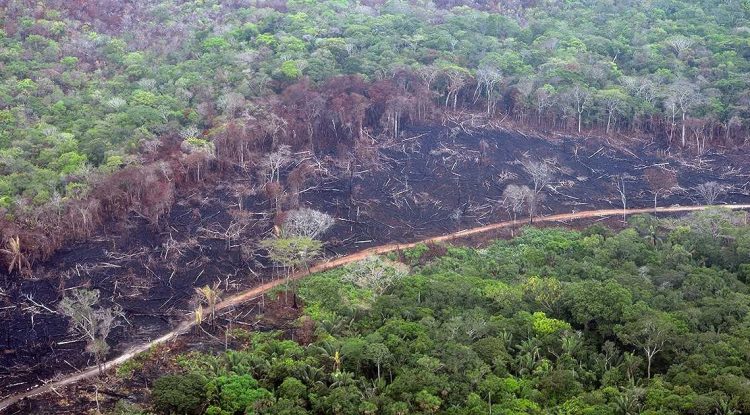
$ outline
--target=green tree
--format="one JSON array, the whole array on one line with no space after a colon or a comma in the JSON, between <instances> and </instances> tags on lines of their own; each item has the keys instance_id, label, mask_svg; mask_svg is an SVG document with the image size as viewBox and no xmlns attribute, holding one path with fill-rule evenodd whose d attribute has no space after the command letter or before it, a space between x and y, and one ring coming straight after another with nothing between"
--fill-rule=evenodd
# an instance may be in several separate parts
<instances>
[{"instance_id":1,"label":"green tree","mask_svg":"<svg viewBox=\"0 0 750 415\"><path fill-rule=\"evenodd\" d=\"M365 348L365 354L369 360L376 364L377 372L377 379L380 380L381 378L381 366L388 361L391 357L391 353L387 346L381 343L374 343L368 344Z\"/></svg>"},{"instance_id":2,"label":"green tree","mask_svg":"<svg viewBox=\"0 0 750 415\"><path fill-rule=\"evenodd\" d=\"M592 325L598 326L598 330L604 333L610 333L614 326L621 321L624 308L632 304L632 295L630 291L615 281L611 280L603 282L592 280L586 280L571 284L566 289L564 302L574 321L587 329L591 329Z\"/></svg>"},{"instance_id":3,"label":"green tree","mask_svg":"<svg viewBox=\"0 0 750 415\"><path fill-rule=\"evenodd\" d=\"M168 415L191 415L201 413L206 399L205 385L207 383L205 378L198 374L186 374L184 375L169 375L161 377L154 382L152 393L152 400L154 404L154 408L160 413Z\"/></svg>"},{"instance_id":4,"label":"green tree","mask_svg":"<svg viewBox=\"0 0 750 415\"><path fill-rule=\"evenodd\" d=\"M206 411L206 415L232 415L240 413L245 414L255 414L264 406L270 405L268 401L274 396L269 391L263 388L259 387L258 382L250 375L230 375L228 376L220 376L209 381L206 385L206 395L209 405Z\"/></svg>"},{"instance_id":5,"label":"green tree","mask_svg":"<svg viewBox=\"0 0 750 415\"><path fill-rule=\"evenodd\" d=\"M294 270L301 266L308 267L309 263L317 257L321 252L322 246L322 242L305 236L298 237L278 238L272 238L261 241L260 246L268 252L270 258L274 263L283 267L285 271L286 287L288 293L290 280Z\"/></svg>"},{"instance_id":6,"label":"green tree","mask_svg":"<svg viewBox=\"0 0 750 415\"><path fill-rule=\"evenodd\" d=\"M416 404L423 413L428 414L433 414L437 413L443 403L441 399L425 390L423 390L414 395L414 400Z\"/></svg>"},{"instance_id":7,"label":"green tree","mask_svg":"<svg viewBox=\"0 0 750 415\"><path fill-rule=\"evenodd\" d=\"M654 357L665 349L669 344L677 341L681 333L685 331L684 323L682 323L671 315L664 313L651 312L635 320L626 323L616 329L617 336L624 342L637 347L642 350L646 357L647 361L647 378L651 378L652 364Z\"/></svg>"}]
</instances>

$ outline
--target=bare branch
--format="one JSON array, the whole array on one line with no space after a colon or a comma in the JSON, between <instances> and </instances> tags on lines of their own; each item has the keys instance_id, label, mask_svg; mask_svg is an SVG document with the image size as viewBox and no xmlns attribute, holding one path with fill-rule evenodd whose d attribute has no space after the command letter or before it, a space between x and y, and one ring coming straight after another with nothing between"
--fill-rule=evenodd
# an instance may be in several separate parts
<instances>
[{"instance_id":1,"label":"bare branch","mask_svg":"<svg viewBox=\"0 0 750 415\"><path fill-rule=\"evenodd\" d=\"M314 239L323 234L335 224L335 219L331 216L323 212L308 208L303 208L294 210L288 212L282 226L282 232L285 237L306 237Z\"/></svg>"},{"instance_id":2,"label":"bare branch","mask_svg":"<svg viewBox=\"0 0 750 415\"><path fill-rule=\"evenodd\" d=\"M695 187L696 192L703 198L708 205L713 205L717 200L726 190L724 186L714 181L706 182Z\"/></svg>"}]
</instances>

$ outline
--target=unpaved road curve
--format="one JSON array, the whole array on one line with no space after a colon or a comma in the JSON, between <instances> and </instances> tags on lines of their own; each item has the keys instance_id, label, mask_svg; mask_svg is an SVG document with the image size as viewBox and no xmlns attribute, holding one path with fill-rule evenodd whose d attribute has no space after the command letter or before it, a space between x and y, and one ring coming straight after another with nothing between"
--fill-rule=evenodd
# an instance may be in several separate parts
<instances>
[{"instance_id":1,"label":"unpaved road curve","mask_svg":"<svg viewBox=\"0 0 750 415\"><path fill-rule=\"evenodd\" d=\"M403 244L388 244L370 248L348 255L321 262L310 268L311 273L320 272L328 270L361 260L371 255L382 254L413 247L417 244L443 242L463 238L517 225L523 225L519 222L506 221L456 232L411 243ZM98 367L92 367L53 382L19 393L7 397L0 401L0 412L24 399L42 394L98 375L99 371ZM108 370L117 366L148 350L152 347L169 341L185 333L195 325L192 319L181 323L172 331L152 341L132 348L122 355L103 364L103 370ZM217 304L217 312L254 299L283 284L284 280L280 279L266 283L236 294ZM581 219L622 215L623 209L598 210L584 211L574 213L545 216L536 218L534 223L547 222L556 222ZM652 208L626 209L625 213L629 215L643 213L677 213L704 210L712 206L699 205L695 206L679 206ZM738 210L750 209L750 203L741 205L724 205L720 207ZM298 272L291 278L296 279L303 278L307 273Z\"/></svg>"}]
</instances>

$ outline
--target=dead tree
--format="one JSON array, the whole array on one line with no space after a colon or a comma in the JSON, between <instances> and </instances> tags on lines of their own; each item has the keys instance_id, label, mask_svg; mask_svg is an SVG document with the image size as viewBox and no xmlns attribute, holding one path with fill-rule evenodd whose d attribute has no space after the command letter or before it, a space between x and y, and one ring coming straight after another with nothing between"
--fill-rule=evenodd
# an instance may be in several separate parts
<instances>
[{"instance_id":1,"label":"dead tree","mask_svg":"<svg viewBox=\"0 0 750 415\"><path fill-rule=\"evenodd\" d=\"M591 96L591 92L579 85L575 85L568 93L567 96L569 104L575 109L577 116L577 130L579 134L582 132L582 116L589 103Z\"/></svg>"},{"instance_id":2,"label":"dead tree","mask_svg":"<svg viewBox=\"0 0 750 415\"><path fill-rule=\"evenodd\" d=\"M260 126L264 133L271 138L271 149L275 149L276 147L278 136L284 132L287 125L287 121L270 110L263 110Z\"/></svg>"},{"instance_id":3,"label":"dead tree","mask_svg":"<svg viewBox=\"0 0 750 415\"><path fill-rule=\"evenodd\" d=\"M720 196L724 193L726 189L720 184L714 181L710 181L699 185L695 187L696 192L703 198L708 205L713 205Z\"/></svg>"},{"instance_id":4,"label":"dead tree","mask_svg":"<svg viewBox=\"0 0 750 415\"><path fill-rule=\"evenodd\" d=\"M538 161L528 160L521 163L524 169L531 177L534 187L533 189L534 193L538 194L545 189L548 184L553 180L554 174L553 169L549 162L545 161Z\"/></svg>"},{"instance_id":5,"label":"dead tree","mask_svg":"<svg viewBox=\"0 0 750 415\"><path fill-rule=\"evenodd\" d=\"M445 106L448 107L451 97L453 97L453 103L452 105L454 111L457 106L457 98L460 91L466 84L469 79L469 74L467 70L463 68L455 66L447 68L445 74L448 79L447 92Z\"/></svg>"},{"instance_id":6,"label":"dead tree","mask_svg":"<svg viewBox=\"0 0 750 415\"><path fill-rule=\"evenodd\" d=\"M231 186L232 196L237 197L237 206L240 211L244 210L245 205L244 204L245 198L246 198L254 194L254 191L252 187L249 183L237 183Z\"/></svg>"},{"instance_id":7,"label":"dead tree","mask_svg":"<svg viewBox=\"0 0 750 415\"><path fill-rule=\"evenodd\" d=\"M331 216L323 212L308 208L302 208L287 212L286 217L282 226L282 235L285 237L307 237L312 239L316 239L335 224L335 219Z\"/></svg>"},{"instance_id":8,"label":"dead tree","mask_svg":"<svg viewBox=\"0 0 750 415\"><path fill-rule=\"evenodd\" d=\"M25 307L22 308L22 312L23 311L30 315L32 329L34 328L35 320L35 315L43 314L45 310L52 314L57 314L57 311L51 309L45 305L36 301L32 294L23 294L23 297L26 301ZM4 294L0 289L0 295Z\"/></svg>"},{"instance_id":9,"label":"dead tree","mask_svg":"<svg viewBox=\"0 0 750 415\"><path fill-rule=\"evenodd\" d=\"M282 212L282 202L285 196L285 190L281 184L277 182L268 182L264 188L267 198L272 203L275 210L277 214Z\"/></svg>"},{"instance_id":10,"label":"dead tree","mask_svg":"<svg viewBox=\"0 0 750 415\"><path fill-rule=\"evenodd\" d=\"M685 51L689 49L694 44L694 40L683 36L678 36L668 39L666 42L675 52L679 58L683 58Z\"/></svg>"},{"instance_id":11,"label":"dead tree","mask_svg":"<svg viewBox=\"0 0 750 415\"><path fill-rule=\"evenodd\" d=\"M277 150L271 153L263 160L262 165L267 177L267 182L280 182L281 171L292 163L291 148L286 145L281 145Z\"/></svg>"},{"instance_id":12,"label":"dead tree","mask_svg":"<svg viewBox=\"0 0 750 415\"><path fill-rule=\"evenodd\" d=\"M526 204L527 196L532 191L526 186L521 186L510 184L505 189L503 192L503 205L514 223L516 222L518 213L523 212L525 204Z\"/></svg>"},{"instance_id":13,"label":"dead tree","mask_svg":"<svg viewBox=\"0 0 750 415\"><path fill-rule=\"evenodd\" d=\"M525 195L526 205L529 215L530 223L532 223L538 206L544 199L542 192L550 183L554 177L554 173L552 165L546 160L539 161L527 160L521 163L524 169L531 177L531 181L533 185L533 189L528 189Z\"/></svg>"},{"instance_id":14,"label":"dead tree","mask_svg":"<svg viewBox=\"0 0 750 415\"><path fill-rule=\"evenodd\" d=\"M614 184L620 196L620 200L622 205L623 213L623 223L626 223L627 204L626 185L626 175L619 175L614 178Z\"/></svg>"},{"instance_id":15,"label":"dead tree","mask_svg":"<svg viewBox=\"0 0 750 415\"><path fill-rule=\"evenodd\" d=\"M656 210L658 203L658 196L667 194L678 185L676 175L673 171L662 168L653 167L646 169L644 176L645 179L651 189L654 196L654 210Z\"/></svg>"},{"instance_id":16,"label":"dead tree","mask_svg":"<svg viewBox=\"0 0 750 415\"><path fill-rule=\"evenodd\" d=\"M679 109L682 119L681 142L683 149L686 145L686 124L688 112L697 106L704 102L704 97L697 90L693 83L683 79L679 79L668 87L666 100L674 109Z\"/></svg>"},{"instance_id":17,"label":"dead tree","mask_svg":"<svg viewBox=\"0 0 750 415\"><path fill-rule=\"evenodd\" d=\"M526 187L525 192L525 200L526 206L529 216L529 223L533 224L533 220L536 215L539 204L542 203L545 198L545 194L541 193L537 193Z\"/></svg>"},{"instance_id":18,"label":"dead tree","mask_svg":"<svg viewBox=\"0 0 750 415\"><path fill-rule=\"evenodd\" d=\"M417 69L417 73L422 80L426 90L430 91L433 84L440 74L441 70L439 67L432 65L421 66L421 67Z\"/></svg>"},{"instance_id":19,"label":"dead tree","mask_svg":"<svg viewBox=\"0 0 750 415\"><path fill-rule=\"evenodd\" d=\"M233 218L225 229L220 223L211 228L200 228L199 230L212 237L224 240L226 244L225 249L229 251L239 246L236 242L240 240L241 236L244 231L250 224L246 217L240 216L240 220Z\"/></svg>"},{"instance_id":20,"label":"dead tree","mask_svg":"<svg viewBox=\"0 0 750 415\"><path fill-rule=\"evenodd\" d=\"M27 269L31 268L30 263L23 251L22 248L19 236L9 238L5 249L0 249L0 252L6 255L8 259L8 272L9 274L16 270L22 273Z\"/></svg>"},{"instance_id":21,"label":"dead tree","mask_svg":"<svg viewBox=\"0 0 750 415\"><path fill-rule=\"evenodd\" d=\"M475 92L475 97L478 97L478 92L480 88L484 87L485 93L487 97L487 105L486 110L488 116L494 111L495 103L495 99L493 96L493 92L497 89L497 85L504 79L499 68L488 66L483 66L478 69L476 74L477 80L477 88Z\"/></svg>"},{"instance_id":22,"label":"dead tree","mask_svg":"<svg viewBox=\"0 0 750 415\"><path fill-rule=\"evenodd\" d=\"M99 302L99 290L74 289L69 296L65 297L59 304L60 311L71 319L70 324L70 331L77 333L86 339L87 344L86 351L93 354L96 360L100 373L102 372L102 362L109 348L106 340L111 330L119 325L118 321L123 315L122 310L119 306L109 307L96 307Z\"/></svg>"}]
</instances>

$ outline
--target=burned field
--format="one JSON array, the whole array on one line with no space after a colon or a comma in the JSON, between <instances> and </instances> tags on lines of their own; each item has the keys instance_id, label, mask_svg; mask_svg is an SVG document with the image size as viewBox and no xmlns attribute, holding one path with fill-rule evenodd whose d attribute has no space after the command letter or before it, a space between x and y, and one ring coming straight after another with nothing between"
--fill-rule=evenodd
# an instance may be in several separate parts
<instances>
[{"instance_id":1,"label":"burned field","mask_svg":"<svg viewBox=\"0 0 750 415\"><path fill-rule=\"evenodd\" d=\"M103 303L122 306L125 318L109 335L110 356L118 355L132 346L157 336L191 315L196 287L217 283L226 294L250 287L275 276L272 266L256 242L271 234L283 211L304 205L336 216L338 222L324 237L327 258L390 242L405 242L504 220L514 215L505 193L508 185L535 187L528 163L542 163L550 172L548 179L535 193L536 215L623 206L623 197L628 207L706 203L707 193L696 188L712 181L721 187L715 198L717 203L748 203L750 167L739 153L672 156L665 151L640 142L624 149L600 140L543 139L515 133L412 128L398 140L380 141L362 139L354 153L315 158L308 153L288 154L268 169L262 175L233 174L232 179L214 180L203 187L182 191L167 218L157 228L135 215L124 225L108 225L93 239L65 248L44 264L38 264L29 278L0 275L0 397L96 363L84 350L85 342L68 331L68 321L57 310L65 291L79 287L99 289ZM527 217L528 207L515 211L520 221ZM304 179L294 177L304 170Z\"/></svg>"}]
</instances>

